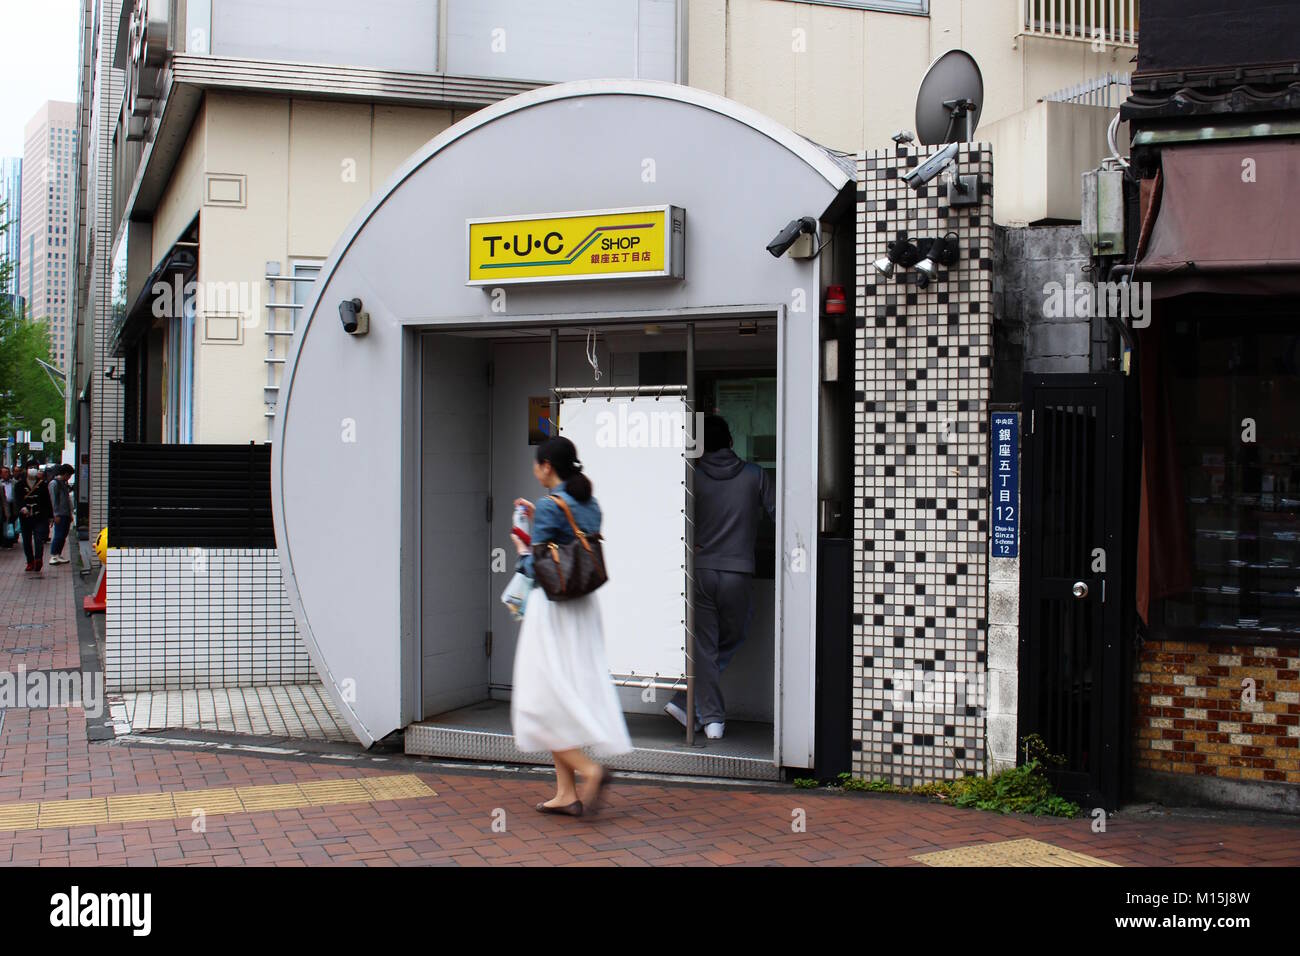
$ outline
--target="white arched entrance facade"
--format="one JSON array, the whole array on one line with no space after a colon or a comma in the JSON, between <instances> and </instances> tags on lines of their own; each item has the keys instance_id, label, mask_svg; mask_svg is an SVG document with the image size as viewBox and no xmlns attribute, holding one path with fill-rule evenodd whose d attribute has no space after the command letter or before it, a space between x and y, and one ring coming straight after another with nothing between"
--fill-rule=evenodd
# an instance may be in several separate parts
<instances>
[{"instance_id":1,"label":"white arched entrance facade","mask_svg":"<svg viewBox=\"0 0 1300 956\"><path fill-rule=\"evenodd\" d=\"M824 276L819 258L772 257L764 247L792 219L824 220L852 179L851 167L804 138L736 103L687 87L641 81L587 81L543 88L488 107L442 133L411 158L353 221L325 263L298 326L279 392L272 475L277 542L288 593L312 660L326 688L360 739L367 745L426 716L421 684L439 663L422 650L440 615L422 582L437 570L421 546L428 528L430 439L437 423L423 400L429 335L448 330L535 329L596 325L771 320L777 358L778 500L772 692L773 760L775 766L810 767L813 753L820 348L817 310ZM509 285L501 308L492 287L467 285L467 220L662 206L685 211L683 276ZM340 326L339 303L360 298L370 323L368 335L353 337ZM442 467L455 457L457 430L449 425L436 441Z\"/></svg>"}]
</instances>

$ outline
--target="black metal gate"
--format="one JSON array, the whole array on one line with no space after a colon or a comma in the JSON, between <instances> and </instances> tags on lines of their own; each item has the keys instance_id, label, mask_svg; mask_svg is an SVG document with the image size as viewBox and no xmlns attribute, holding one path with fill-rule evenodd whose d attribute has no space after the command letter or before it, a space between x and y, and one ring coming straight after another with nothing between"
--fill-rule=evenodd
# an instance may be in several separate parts
<instances>
[{"instance_id":1,"label":"black metal gate","mask_svg":"<svg viewBox=\"0 0 1300 956\"><path fill-rule=\"evenodd\" d=\"M1020 736L1038 734L1050 753L1064 756L1065 764L1051 770L1058 791L1091 807L1115 808L1121 798L1126 766L1129 703L1124 628L1126 537L1124 533L1126 490L1124 379L1121 375L1025 375L1022 418L1028 426L1023 456L1024 471L1018 719Z\"/></svg>"}]
</instances>

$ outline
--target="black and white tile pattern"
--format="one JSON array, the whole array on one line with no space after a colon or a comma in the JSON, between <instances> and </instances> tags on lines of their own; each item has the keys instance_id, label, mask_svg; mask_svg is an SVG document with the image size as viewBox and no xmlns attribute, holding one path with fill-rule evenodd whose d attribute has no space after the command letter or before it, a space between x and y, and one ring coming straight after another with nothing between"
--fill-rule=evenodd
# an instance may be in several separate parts
<instances>
[{"instance_id":1,"label":"black and white tile pattern","mask_svg":"<svg viewBox=\"0 0 1300 956\"><path fill-rule=\"evenodd\" d=\"M942 177L915 192L897 178L926 157L926 148L895 147L860 155L858 197L855 497L853 762L855 776L909 785L985 771L986 590L988 567L988 404L992 361L992 157L987 144L965 144L958 158L962 174L980 173L982 185L979 205L950 209ZM942 237L952 231L960 238L960 261L925 290L918 288L915 269L899 270L892 279L881 278L871 265L896 238Z\"/></svg>"}]
</instances>

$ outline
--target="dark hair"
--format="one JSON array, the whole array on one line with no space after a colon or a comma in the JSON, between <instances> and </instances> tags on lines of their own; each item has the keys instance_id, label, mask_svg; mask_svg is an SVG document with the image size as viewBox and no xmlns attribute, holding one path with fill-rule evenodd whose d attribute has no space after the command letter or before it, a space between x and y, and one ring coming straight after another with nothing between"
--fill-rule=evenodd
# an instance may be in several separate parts
<instances>
[{"instance_id":1,"label":"dark hair","mask_svg":"<svg viewBox=\"0 0 1300 956\"><path fill-rule=\"evenodd\" d=\"M570 440L559 435L546 441L537 447L536 459L539 464L549 462L559 478L565 483L565 489L577 502L585 502L592 497L592 482L582 471L582 463L577 457L576 448Z\"/></svg>"},{"instance_id":2,"label":"dark hair","mask_svg":"<svg viewBox=\"0 0 1300 956\"><path fill-rule=\"evenodd\" d=\"M723 417L716 415L707 415L704 420L704 449L705 453L723 449L730 448L733 440L727 422Z\"/></svg>"},{"instance_id":3,"label":"dark hair","mask_svg":"<svg viewBox=\"0 0 1300 956\"><path fill-rule=\"evenodd\" d=\"M60 475L67 475L75 473L75 467L65 462L64 464L60 465L57 472Z\"/></svg>"}]
</instances>

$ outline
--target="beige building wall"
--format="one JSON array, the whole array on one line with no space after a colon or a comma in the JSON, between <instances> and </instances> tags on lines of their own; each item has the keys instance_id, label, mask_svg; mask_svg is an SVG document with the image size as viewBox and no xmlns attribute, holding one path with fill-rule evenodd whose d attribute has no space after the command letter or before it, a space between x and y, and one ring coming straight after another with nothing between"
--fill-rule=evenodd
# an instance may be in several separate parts
<instances>
[{"instance_id":1,"label":"beige building wall","mask_svg":"<svg viewBox=\"0 0 1300 956\"><path fill-rule=\"evenodd\" d=\"M196 215L200 217L199 283L204 307L196 324L194 383L194 438L202 443L238 443L267 440L264 387L267 383L267 263L275 262L286 276L293 261L323 260L362 205L415 150L467 113L446 110L344 103L221 93L208 93L153 220L153 262L158 262Z\"/></svg>"},{"instance_id":2,"label":"beige building wall","mask_svg":"<svg viewBox=\"0 0 1300 956\"><path fill-rule=\"evenodd\" d=\"M929 16L869 11L787 0L683 0L688 3L688 83L749 105L821 144L846 151L879 148L897 129L915 129L914 106L918 85L929 63L949 49L964 48L981 66L986 90L981 124L993 122L1030 107L1043 96L1110 72L1130 72L1134 47L1113 47L1097 53L1088 42L1021 35L1021 0L930 0Z\"/></svg>"}]
</instances>

